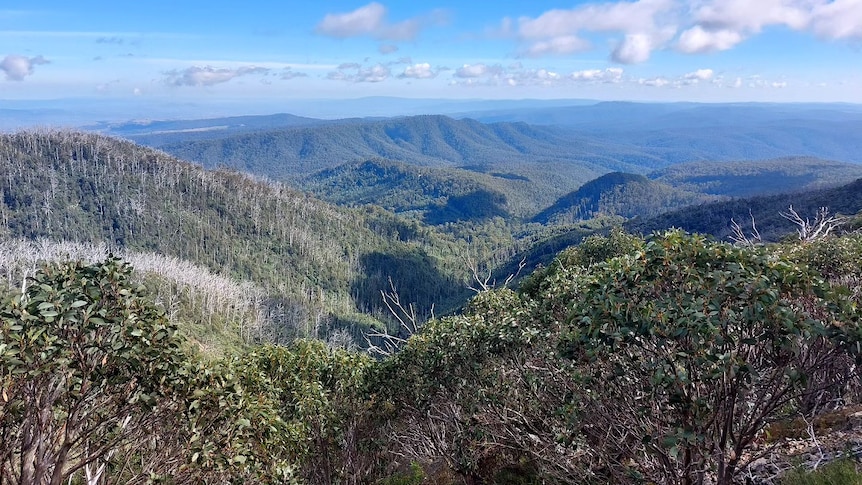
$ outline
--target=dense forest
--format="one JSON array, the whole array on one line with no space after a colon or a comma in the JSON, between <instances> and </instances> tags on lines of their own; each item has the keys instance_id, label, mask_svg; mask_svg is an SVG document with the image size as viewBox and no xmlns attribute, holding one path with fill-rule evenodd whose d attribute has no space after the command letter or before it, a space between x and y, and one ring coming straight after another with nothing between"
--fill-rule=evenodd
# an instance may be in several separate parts
<instances>
[{"instance_id":1,"label":"dense forest","mask_svg":"<svg viewBox=\"0 0 862 485\"><path fill-rule=\"evenodd\" d=\"M697 164L687 173L666 169L658 175L601 172L566 197L528 210L515 193L533 178L501 167L438 167L377 158L333 165L307 174L305 190L225 168L208 170L160 151L101 135L59 131L31 131L0 136L0 475L1 483L285 483L468 484L491 483L733 483L750 478L770 483L796 466L809 468L862 450L820 443L811 460L781 456L765 472L761 461L788 440L807 440L843 427L860 402L862 242L855 216L862 210L862 179L840 186L855 175L852 167L804 158L730 164L725 179L712 163ZM730 200L733 177L743 174L781 179L775 184L802 192ZM421 143L410 123L398 136L406 147Z\"/></svg>"},{"instance_id":2,"label":"dense forest","mask_svg":"<svg viewBox=\"0 0 862 485\"><path fill-rule=\"evenodd\" d=\"M526 279L520 289L484 289L468 303L462 314L432 321L407 340L395 339L381 360L316 341L297 340L286 346L259 346L217 359L202 359L145 291L130 283L131 267L112 257L96 264L62 263L40 268L0 311L0 385L0 475L7 483L64 483L68 480L189 483L217 482L270 483L564 483L732 483L736 477L753 475L752 465L773 437L805 433L790 426L796 416L810 419L859 401L860 328L858 311L862 240L855 234L813 242L741 248L674 231L643 239L616 230L608 237L594 236L559 255L554 264Z\"/></svg>"},{"instance_id":3,"label":"dense forest","mask_svg":"<svg viewBox=\"0 0 862 485\"><path fill-rule=\"evenodd\" d=\"M513 238L489 223L486 230L476 226L475 233L492 236L468 241L410 220L397 218L371 205L353 209L333 206L283 185L227 170L207 171L157 151L98 135L61 132L30 132L0 137L0 171L3 175L0 204L0 237L106 244L108 250L158 254L195 264L240 283L247 282L263 288L259 309L269 314L270 333L326 338L329 333L342 328L358 332L353 336L362 342L361 329L383 325L389 317L379 293L395 285L410 302L417 302L423 314L430 315L432 306L443 312L452 310L467 296L465 259L480 265L509 254Z\"/></svg>"}]
</instances>

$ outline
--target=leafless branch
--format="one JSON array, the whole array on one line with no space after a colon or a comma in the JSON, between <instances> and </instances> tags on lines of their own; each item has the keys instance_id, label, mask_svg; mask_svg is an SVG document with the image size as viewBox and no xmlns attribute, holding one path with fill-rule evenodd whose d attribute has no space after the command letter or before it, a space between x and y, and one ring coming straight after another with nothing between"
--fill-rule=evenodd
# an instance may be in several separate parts
<instances>
[{"instance_id":1,"label":"leafless branch","mask_svg":"<svg viewBox=\"0 0 862 485\"><path fill-rule=\"evenodd\" d=\"M802 218L790 205L788 211L778 213L784 218L797 225L797 231L800 241L808 242L823 238L827 236L834 230L847 222L847 218L842 216L834 215L830 215L828 207L820 207L813 222L808 218Z\"/></svg>"},{"instance_id":2,"label":"leafless branch","mask_svg":"<svg viewBox=\"0 0 862 485\"><path fill-rule=\"evenodd\" d=\"M731 229L732 233L729 237L733 243L737 245L750 247L762 244L762 238L756 226L756 221L750 209L749 213L751 220L751 230L747 235L740 225L731 217Z\"/></svg>"},{"instance_id":3,"label":"leafless branch","mask_svg":"<svg viewBox=\"0 0 862 485\"><path fill-rule=\"evenodd\" d=\"M404 336L394 335L387 332L369 332L364 335L370 353L388 357L393 354L404 345L409 337L419 331L423 324L413 303L405 304L401 302L399 293L393 281L389 277L390 291L381 290L381 295L386 306L391 315L395 317ZM379 344L372 343L372 339L379 340ZM431 313L432 320L434 310L432 304Z\"/></svg>"}]
</instances>

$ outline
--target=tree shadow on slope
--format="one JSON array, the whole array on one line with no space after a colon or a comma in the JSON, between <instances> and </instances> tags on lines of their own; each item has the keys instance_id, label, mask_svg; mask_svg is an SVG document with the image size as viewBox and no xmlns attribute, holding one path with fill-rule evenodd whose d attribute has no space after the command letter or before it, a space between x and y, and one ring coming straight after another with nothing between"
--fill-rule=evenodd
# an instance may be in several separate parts
<instances>
[{"instance_id":1,"label":"tree shadow on slope","mask_svg":"<svg viewBox=\"0 0 862 485\"><path fill-rule=\"evenodd\" d=\"M463 281L453 275L442 272L437 266L436 261L420 248L400 249L393 253L386 253L377 251L365 254L360 259L363 269L360 276L352 285L351 292L360 311L388 319L391 315L384 302L382 292L391 293L394 289L405 308L410 304L414 305L417 316L422 320L429 318L433 312L440 314L454 310L468 295L468 290Z\"/></svg>"},{"instance_id":2,"label":"tree shadow on slope","mask_svg":"<svg viewBox=\"0 0 862 485\"><path fill-rule=\"evenodd\" d=\"M446 203L430 206L424 217L424 223L436 225L460 221L480 221L498 217L508 217L509 213L506 209L506 196L498 192L484 189L480 189L460 196L449 196Z\"/></svg>"}]
</instances>

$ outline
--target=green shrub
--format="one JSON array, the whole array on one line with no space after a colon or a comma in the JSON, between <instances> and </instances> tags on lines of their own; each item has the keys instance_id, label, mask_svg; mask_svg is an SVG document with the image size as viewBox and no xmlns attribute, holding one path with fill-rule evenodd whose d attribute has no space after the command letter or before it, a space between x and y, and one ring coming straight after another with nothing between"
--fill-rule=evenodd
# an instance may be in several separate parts
<instances>
[{"instance_id":1,"label":"green shrub","mask_svg":"<svg viewBox=\"0 0 862 485\"><path fill-rule=\"evenodd\" d=\"M421 466L415 462L410 463L409 471L398 473L390 477L385 478L377 482L377 485L420 485L425 479L425 473Z\"/></svg>"},{"instance_id":2,"label":"green shrub","mask_svg":"<svg viewBox=\"0 0 862 485\"><path fill-rule=\"evenodd\" d=\"M828 464L815 470L793 470L787 473L781 480L781 485L862 485L862 475L859 471L856 463L848 459L843 459Z\"/></svg>"}]
</instances>

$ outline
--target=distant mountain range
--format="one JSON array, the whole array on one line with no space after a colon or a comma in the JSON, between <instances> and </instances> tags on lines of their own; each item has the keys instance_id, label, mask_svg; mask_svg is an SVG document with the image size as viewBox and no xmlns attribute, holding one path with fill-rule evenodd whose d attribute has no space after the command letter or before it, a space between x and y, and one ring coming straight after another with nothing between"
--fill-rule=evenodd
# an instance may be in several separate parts
<instances>
[{"instance_id":1,"label":"distant mountain range","mask_svg":"<svg viewBox=\"0 0 862 485\"><path fill-rule=\"evenodd\" d=\"M755 179L740 171L737 180L716 165L713 174L723 178L723 187L708 181L710 164L691 166L704 179L683 181L680 174L692 173L672 166L697 162L743 162L792 156L862 163L862 108L852 105L720 104L672 103L668 104L608 103L563 106L550 102L465 113L477 116L478 120L432 115L379 119L320 120L289 115L275 115L105 125L99 128L210 167L224 166L289 183L299 188L326 191L327 185L344 187L347 182L342 172L339 180L323 181L339 166L383 159L420 167L462 171L461 175L505 196L508 214L531 218L587 182L611 171L650 175L657 182L666 182L684 191L723 196L738 196L814 187L818 180L788 182L791 174L767 174ZM852 166L819 167L826 172L839 171L830 183L850 180L857 173ZM486 176L478 178L466 175L463 170Z\"/></svg>"},{"instance_id":2,"label":"distant mountain range","mask_svg":"<svg viewBox=\"0 0 862 485\"><path fill-rule=\"evenodd\" d=\"M862 165L858 164L823 160L810 157L785 157L776 159L756 161L708 162L696 162L672 166L650 173L648 178L666 183L681 189L719 196L738 197L749 197L780 193L804 191L838 185L862 177Z\"/></svg>"}]
</instances>

